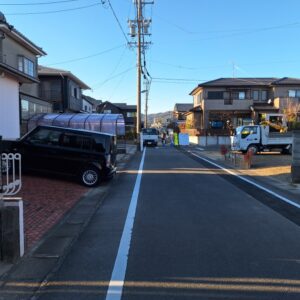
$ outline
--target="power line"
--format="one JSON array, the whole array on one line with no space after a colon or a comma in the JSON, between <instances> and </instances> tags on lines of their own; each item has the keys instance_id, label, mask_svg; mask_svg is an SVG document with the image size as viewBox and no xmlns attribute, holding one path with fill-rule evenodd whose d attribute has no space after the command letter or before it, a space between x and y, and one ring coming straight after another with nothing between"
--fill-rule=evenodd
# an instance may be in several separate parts
<instances>
[{"instance_id":1,"label":"power line","mask_svg":"<svg viewBox=\"0 0 300 300\"><path fill-rule=\"evenodd\" d=\"M48 66L63 64L68 63L75 62L83 60L94 57L110 52L117 49L121 48L125 46L125 44L124 44L117 46L103 51L101 52L86 56L69 60L57 62L55 63L48 64Z\"/></svg>"},{"instance_id":2,"label":"power line","mask_svg":"<svg viewBox=\"0 0 300 300\"><path fill-rule=\"evenodd\" d=\"M129 41L126 35L116 14L115 11L112 6L110 0L107 0L107 1L112 12L114 16L121 31L124 37L128 44L129 44Z\"/></svg>"},{"instance_id":3,"label":"power line","mask_svg":"<svg viewBox=\"0 0 300 300\"><path fill-rule=\"evenodd\" d=\"M78 1L83 1L81 0L61 0L59 1L40 2L36 2L22 3L0 3L0 5L5 6L26 6L43 5L50 5L55 4L66 3Z\"/></svg>"},{"instance_id":4,"label":"power line","mask_svg":"<svg viewBox=\"0 0 300 300\"><path fill-rule=\"evenodd\" d=\"M152 77L153 80L168 81L184 81L189 82L187 81L193 82L206 81L208 80L198 79L192 79L176 78L168 78L156 77Z\"/></svg>"},{"instance_id":5,"label":"power line","mask_svg":"<svg viewBox=\"0 0 300 300\"><path fill-rule=\"evenodd\" d=\"M73 8L50 11L34 12L12 13L6 13L6 15L33 15L50 14L63 12L79 10L96 6L100 5L100 3L95 3L93 4L84 6Z\"/></svg>"},{"instance_id":6,"label":"power line","mask_svg":"<svg viewBox=\"0 0 300 300\"><path fill-rule=\"evenodd\" d=\"M91 88L94 89L94 90L99 88L103 85L109 81L113 79L130 71L133 69L135 69L135 65L134 67L131 67L111 77L107 79L100 83L96 84Z\"/></svg>"},{"instance_id":7,"label":"power line","mask_svg":"<svg viewBox=\"0 0 300 300\"><path fill-rule=\"evenodd\" d=\"M155 16L157 17L166 23L188 34L195 35L199 35L217 33L230 33L240 35L238 34L250 33L259 31L263 31L276 29L280 29L288 27L299 26L300 22L296 22L284 24L275 25L267 27L247 28L232 29L224 30L220 30L200 31L191 31L188 29L178 25L161 17L157 15Z\"/></svg>"}]
</instances>

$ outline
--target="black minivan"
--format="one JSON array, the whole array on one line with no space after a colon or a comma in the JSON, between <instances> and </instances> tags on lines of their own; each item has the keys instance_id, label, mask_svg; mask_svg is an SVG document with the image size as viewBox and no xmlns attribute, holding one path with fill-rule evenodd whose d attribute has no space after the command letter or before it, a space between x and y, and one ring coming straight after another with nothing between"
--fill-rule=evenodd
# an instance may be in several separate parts
<instances>
[{"instance_id":1,"label":"black minivan","mask_svg":"<svg viewBox=\"0 0 300 300\"><path fill-rule=\"evenodd\" d=\"M91 131L50 126L38 126L19 140L13 142L9 147L11 151L20 153L22 158L22 168L26 171L37 171L45 173L70 175L75 176L85 185L91 187L96 186L102 179L112 177L116 171L116 155L117 151L116 142L116 137L113 135Z\"/></svg>"}]
</instances>

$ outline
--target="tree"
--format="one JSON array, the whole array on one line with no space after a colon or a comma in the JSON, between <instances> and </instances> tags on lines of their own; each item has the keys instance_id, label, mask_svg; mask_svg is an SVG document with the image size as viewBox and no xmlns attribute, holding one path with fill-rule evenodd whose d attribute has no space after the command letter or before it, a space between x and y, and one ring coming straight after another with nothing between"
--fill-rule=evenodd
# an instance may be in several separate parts
<instances>
[{"instance_id":1,"label":"tree","mask_svg":"<svg viewBox=\"0 0 300 300\"><path fill-rule=\"evenodd\" d=\"M299 118L300 114L300 104L298 100L298 98L296 102L294 99L287 98L287 100L284 110L283 108L283 112L285 116L288 123L288 127L291 129L300 129L300 122Z\"/></svg>"}]
</instances>

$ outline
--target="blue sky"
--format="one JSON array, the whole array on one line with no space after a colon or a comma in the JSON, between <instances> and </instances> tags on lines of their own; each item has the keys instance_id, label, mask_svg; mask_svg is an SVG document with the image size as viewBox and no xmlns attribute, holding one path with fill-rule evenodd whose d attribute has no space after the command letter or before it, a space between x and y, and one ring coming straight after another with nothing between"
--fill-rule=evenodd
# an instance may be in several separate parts
<instances>
[{"instance_id":1,"label":"blue sky","mask_svg":"<svg viewBox=\"0 0 300 300\"><path fill-rule=\"evenodd\" d=\"M149 98L149 112L161 112L173 109L174 104L180 102L184 103L193 102L189 93L199 82L224 77L270 77L300 77L300 42L299 38L300 22L300 0L184 0L155 0L154 5L147 5L145 17L152 18L151 37L147 39L153 43L146 52L146 62L149 73L153 78ZM101 5L101 0L74 0L62 3L31 5L34 3L56 2L53 0L0 0L0 9L6 16L9 23L46 51L48 55L40 59L40 64L71 71L93 89L85 93L98 99L136 104L136 50L128 48L126 40L108 4ZM127 20L135 18L133 0L110 0L113 8L124 31L129 33ZM54 13L17 15L21 13L37 13L77 8L81 9ZM25 4L29 5L4 5L7 4Z\"/></svg>"}]
</instances>

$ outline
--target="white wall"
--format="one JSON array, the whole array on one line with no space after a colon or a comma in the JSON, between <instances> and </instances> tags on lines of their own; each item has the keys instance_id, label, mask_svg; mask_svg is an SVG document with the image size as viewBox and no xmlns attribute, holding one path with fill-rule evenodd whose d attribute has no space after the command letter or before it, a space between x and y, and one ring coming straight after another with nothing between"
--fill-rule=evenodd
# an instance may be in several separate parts
<instances>
[{"instance_id":1,"label":"white wall","mask_svg":"<svg viewBox=\"0 0 300 300\"><path fill-rule=\"evenodd\" d=\"M20 137L20 127L19 94L19 84L17 81L10 79L6 77L0 77L0 135L5 139L16 139Z\"/></svg>"},{"instance_id":2,"label":"white wall","mask_svg":"<svg viewBox=\"0 0 300 300\"><path fill-rule=\"evenodd\" d=\"M82 110L89 113L92 113L92 104L91 104L87 101L84 99L82 99ZM84 108L87 107L87 109Z\"/></svg>"}]
</instances>

